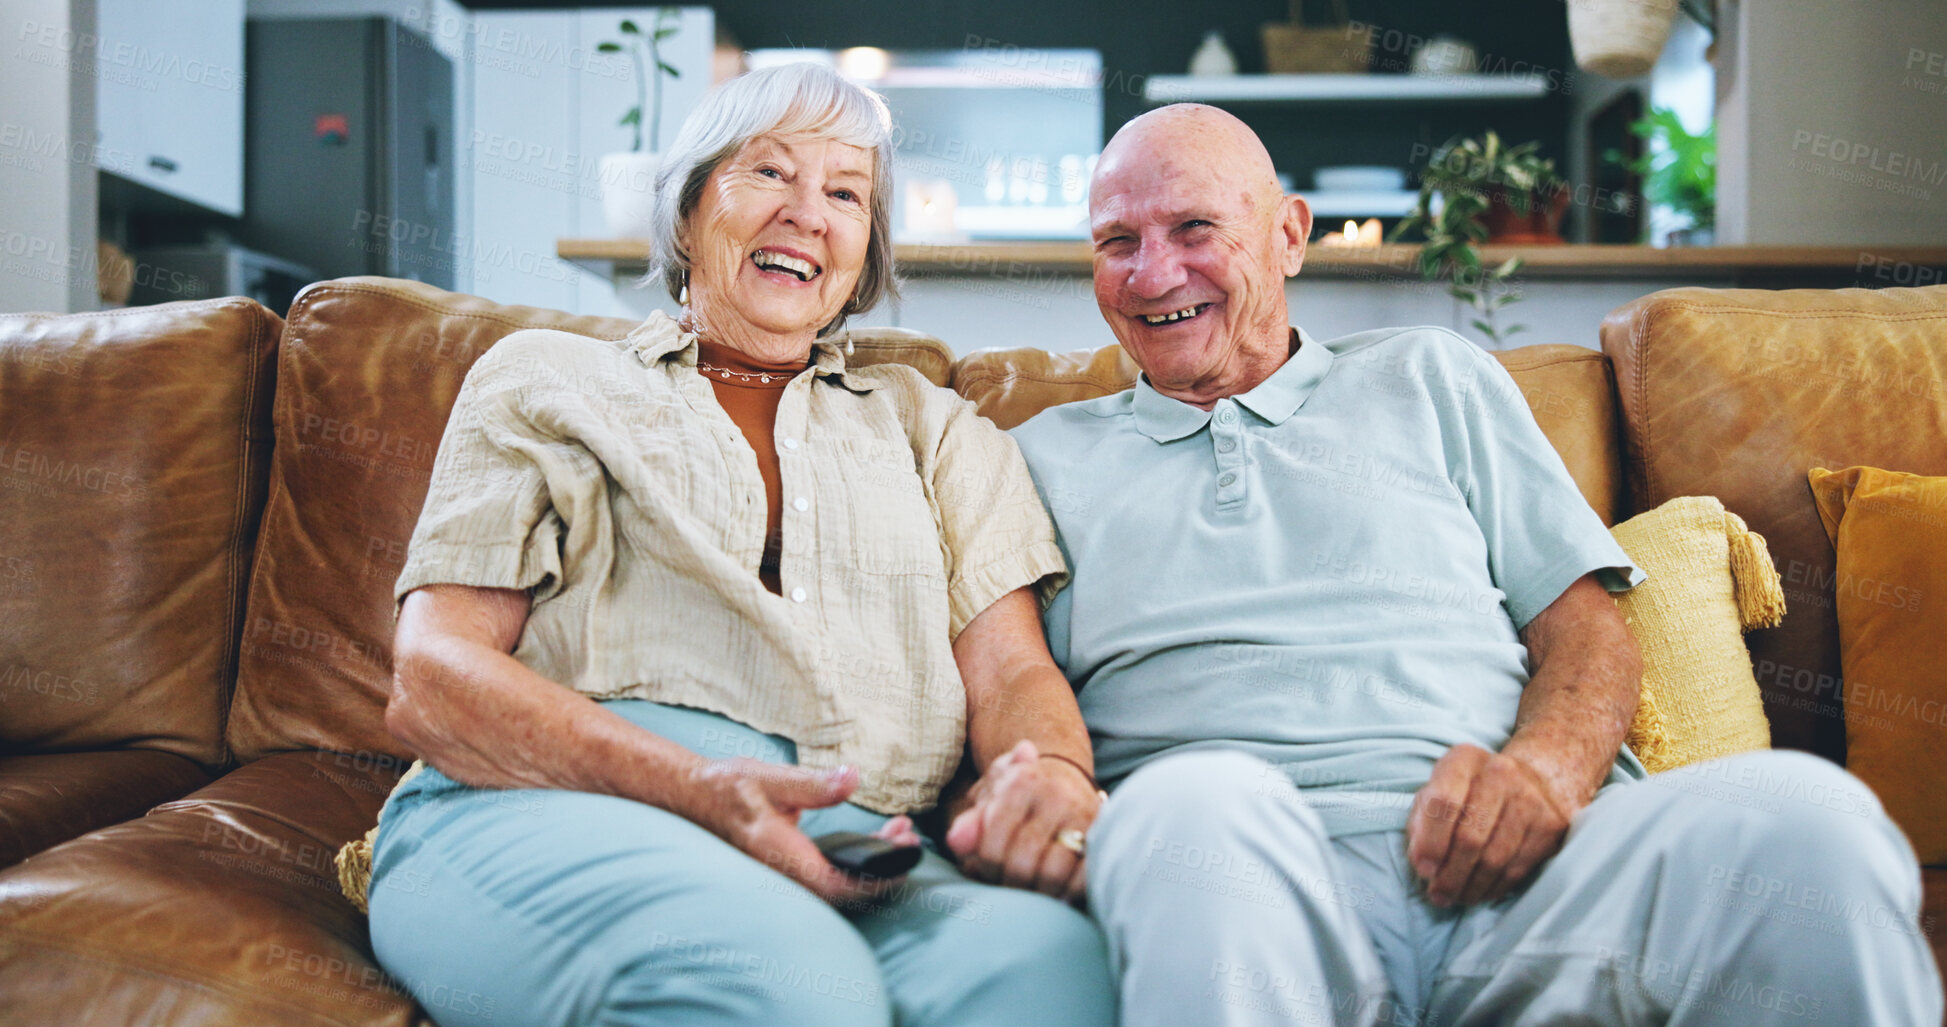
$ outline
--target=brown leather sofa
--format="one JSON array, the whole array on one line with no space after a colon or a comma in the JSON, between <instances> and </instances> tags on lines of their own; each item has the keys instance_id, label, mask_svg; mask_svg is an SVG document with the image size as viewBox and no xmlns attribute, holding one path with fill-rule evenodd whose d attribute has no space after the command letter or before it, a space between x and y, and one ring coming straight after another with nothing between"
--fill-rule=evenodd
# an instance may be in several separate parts
<instances>
[{"instance_id":1,"label":"brown leather sofa","mask_svg":"<svg viewBox=\"0 0 1947 1027\"><path fill-rule=\"evenodd\" d=\"M518 328L548 326L614 339L633 323L501 305L408 282L360 277L310 287L284 322L250 301L230 298L82 316L0 315L0 1020L8 1023L423 1024L429 1015L375 967L362 918L338 892L331 855L367 828L409 757L382 727L389 674L391 595L446 417L467 368L493 342ZM1833 559L1804 483L1807 466L1863 463L1947 475L1947 287L1878 291L1664 291L1615 312L1602 327L1603 351L1539 345L1500 354L1595 509L1612 522L1681 494L1714 494L1770 540L1792 607L1783 627L1750 638L1776 742L1843 760ZM1135 368L1116 347L1073 354L989 350L956 361L936 339L893 331L857 332L854 360L910 362L1006 427L1048 405L1128 388ZM1926 871L1928 916L1947 910L1947 867ZM432 1015L481 997L436 993Z\"/></svg>"}]
</instances>

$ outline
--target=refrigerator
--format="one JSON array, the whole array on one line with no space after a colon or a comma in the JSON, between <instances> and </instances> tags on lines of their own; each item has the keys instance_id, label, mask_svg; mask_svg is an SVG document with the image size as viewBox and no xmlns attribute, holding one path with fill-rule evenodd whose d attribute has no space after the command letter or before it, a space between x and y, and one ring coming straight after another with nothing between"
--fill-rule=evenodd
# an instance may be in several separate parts
<instances>
[{"instance_id":1,"label":"refrigerator","mask_svg":"<svg viewBox=\"0 0 1947 1027\"><path fill-rule=\"evenodd\" d=\"M370 274L411 279L450 289L467 254L455 233L453 109L453 64L425 39L394 20L375 18L250 20L246 30L245 211L240 238L249 247L314 269L323 278Z\"/></svg>"}]
</instances>

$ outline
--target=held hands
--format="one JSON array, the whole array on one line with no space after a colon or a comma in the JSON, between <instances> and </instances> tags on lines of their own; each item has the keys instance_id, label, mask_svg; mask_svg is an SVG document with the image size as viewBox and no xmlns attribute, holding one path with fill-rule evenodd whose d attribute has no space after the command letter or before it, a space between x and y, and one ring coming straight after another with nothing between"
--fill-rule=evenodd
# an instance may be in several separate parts
<instances>
[{"instance_id":1,"label":"held hands","mask_svg":"<svg viewBox=\"0 0 1947 1027\"><path fill-rule=\"evenodd\" d=\"M755 859L789 877L834 905L842 906L870 899L900 884L904 878L870 880L849 875L830 864L810 838L797 825L801 810L829 807L845 800L860 784L857 769L846 765L825 772L740 758L704 762L693 773L694 808L689 817ZM909 818L900 815L889 820L875 835L896 844L920 844Z\"/></svg>"},{"instance_id":2,"label":"held hands","mask_svg":"<svg viewBox=\"0 0 1947 1027\"><path fill-rule=\"evenodd\" d=\"M1532 766L1517 756L1492 753L1475 745L1455 745L1436 764L1429 780L1417 793L1407 827L1407 856L1417 875L1425 882L1429 901L1441 907L1496 900L1527 878L1539 864L1559 850L1574 811Z\"/></svg>"},{"instance_id":3,"label":"held hands","mask_svg":"<svg viewBox=\"0 0 1947 1027\"><path fill-rule=\"evenodd\" d=\"M1023 738L1012 750L996 759L970 793L975 803L953 820L945 840L960 861L962 871L975 879L1029 889L1074 902L1086 893L1084 857L1056 840L1059 833L1069 829L1085 834L1101 805L1095 790L1081 770L1057 759L1043 759L1032 742Z\"/></svg>"}]
</instances>

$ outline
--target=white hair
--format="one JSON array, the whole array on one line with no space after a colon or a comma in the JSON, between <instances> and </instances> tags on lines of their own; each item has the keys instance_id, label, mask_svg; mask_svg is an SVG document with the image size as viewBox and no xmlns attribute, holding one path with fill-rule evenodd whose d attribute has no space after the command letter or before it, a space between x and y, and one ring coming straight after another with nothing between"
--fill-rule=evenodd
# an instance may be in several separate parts
<instances>
[{"instance_id":1,"label":"white hair","mask_svg":"<svg viewBox=\"0 0 1947 1027\"><path fill-rule=\"evenodd\" d=\"M896 289L890 233L892 134L891 115L880 95L842 79L832 68L812 63L792 63L751 71L712 90L682 125L658 168L652 225L652 263L645 282L660 274L672 297L686 286L693 261L680 242L684 225L697 207L703 188L715 169L753 140L767 134L806 134L868 149L873 153L868 245L863 268L853 294L836 318L820 330L821 337L838 330L848 316L869 311Z\"/></svg>"}]
</instances>

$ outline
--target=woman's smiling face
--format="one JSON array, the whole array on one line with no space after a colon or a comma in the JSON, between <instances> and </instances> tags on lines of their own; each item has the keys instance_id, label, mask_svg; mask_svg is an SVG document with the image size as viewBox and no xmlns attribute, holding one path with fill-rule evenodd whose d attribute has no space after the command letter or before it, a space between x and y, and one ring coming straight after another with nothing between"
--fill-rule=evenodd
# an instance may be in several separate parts
<instances>
[{"instance_id":1,"label":"woman's smiling face","mask_svg":"<svg viewBox=\"0 0 1947 1027\"><path fill-rule=\"evenodd\" d=\"M690 306L715 341L758 353L807 348L818 330L835 319L853 295L864 265L871 229L872 150L810 135L771 135L756 137L712 172L684 229L684 247L691 259Z\"/></svg>"}]
</instances>

